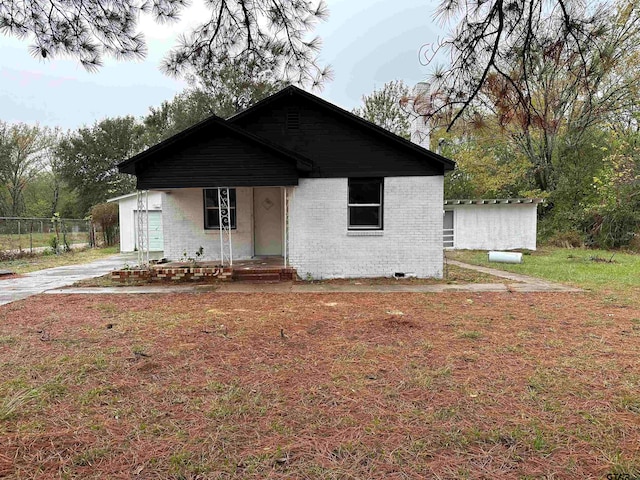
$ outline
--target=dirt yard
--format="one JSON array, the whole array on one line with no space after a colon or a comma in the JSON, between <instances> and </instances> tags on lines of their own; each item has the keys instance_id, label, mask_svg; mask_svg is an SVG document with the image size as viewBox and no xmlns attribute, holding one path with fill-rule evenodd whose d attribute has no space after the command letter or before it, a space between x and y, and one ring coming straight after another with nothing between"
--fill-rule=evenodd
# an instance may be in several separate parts
<instances>
[{"instance_id":1,"label":"dirt yard","mask_svg":"<svg viewBox=\"0 0 640 480\"><path fill-rule=\"evenodd\" d=\"M585 294L307 294L291 295L204 293L160 296L39 296L0 308L0 477L15 478L149 479L310 478L328 479L499 478L601 479L611 472L640 476L640 306Z\"/></svg>"}]
</instances>

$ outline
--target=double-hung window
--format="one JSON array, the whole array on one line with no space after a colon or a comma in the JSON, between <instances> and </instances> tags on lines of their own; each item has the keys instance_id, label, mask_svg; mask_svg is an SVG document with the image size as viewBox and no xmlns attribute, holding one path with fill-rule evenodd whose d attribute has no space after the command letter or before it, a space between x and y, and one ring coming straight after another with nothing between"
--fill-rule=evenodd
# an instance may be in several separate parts
<instances>
[{"instance_id":1,"label":"double-hung window","mask_svg":"<svg viewBox=\"0 0 640 480\"><path fill-rule=\"evenodd\" d=\"M348 181L348 230L383 230L383 185L384 183L382 178L350 178Z\"/></svg>"},{"instance_id":2,"label":"double-hung window","mask_svg":"<svg viewBox=\"0 0 640 480\"><path fill-rule=\"evenodd\" d=\"M217 188L212 188L210 189L204 189L204 223L205 229L220 229L220 208ZM230 224L231 229L236 229L236 190L233 188L229 188L229 209L231 225ZM223 216L225 213L223 210Z\"/></svg>"}]
</instances>

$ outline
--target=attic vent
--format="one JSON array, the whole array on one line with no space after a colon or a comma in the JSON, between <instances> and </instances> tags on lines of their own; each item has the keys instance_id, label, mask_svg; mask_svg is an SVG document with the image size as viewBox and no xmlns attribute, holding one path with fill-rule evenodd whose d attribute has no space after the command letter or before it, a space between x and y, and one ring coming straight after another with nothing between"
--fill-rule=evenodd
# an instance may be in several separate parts
<instances>
[{"instance_id":1,"label":"attic vent","mask_svg":"<svg viewBox=\"0 0 640 480\"><path fill-rule=\"evenodd\" d=\"M295 110L289 110L286 114L286 126L287 130L299 130L300 126L300 118L299 111Z\"/></svg>"}]
</instances>

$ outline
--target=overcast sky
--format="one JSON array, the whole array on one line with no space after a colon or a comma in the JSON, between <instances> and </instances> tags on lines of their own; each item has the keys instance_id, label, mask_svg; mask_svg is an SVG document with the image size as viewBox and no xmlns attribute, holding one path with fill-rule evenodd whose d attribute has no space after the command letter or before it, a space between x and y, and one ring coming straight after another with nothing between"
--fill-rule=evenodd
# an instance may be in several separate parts
<instances>
[{"instance_id":1,"label":"overcast sky","mask_svg":"<svg viewBox=\"0 0 640 480\"><path fill-rule=\"evenodd\" d=\"M75 128L108 117L123 115L143 116L149 108L170 99L186 86L184 82L168 77L159 71L160 60L173 45L177 34L198 19L199 8L197 4L185 11L181 23L167 27L145 20L143 26L150 51L144 61L116 61L109 58L97 73L87 73L76 61L61 59L46 61L35 59L28 53L28 42L0 35L0 121L38 123L43 125ZM432 18L437 0L327 0L331 16L326 22L319 24L315 32L324 40L320 60L333 66L334 78L318 95L346 109L360 105L361 97L393 79L401 79L412 85L426 78L429 69L420 64L419 51L422 45L436 42L444 33Z\"/></svg>"}]
</instances>

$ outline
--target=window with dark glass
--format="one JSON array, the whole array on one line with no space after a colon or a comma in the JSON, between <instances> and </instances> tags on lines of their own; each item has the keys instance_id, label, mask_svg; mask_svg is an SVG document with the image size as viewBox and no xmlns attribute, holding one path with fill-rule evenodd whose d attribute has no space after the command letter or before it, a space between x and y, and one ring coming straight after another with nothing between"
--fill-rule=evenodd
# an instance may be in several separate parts
<instances>
[{"instance_id":1,"label":"window with dark glass","mask_svg":"<svg viewBox=\"0 0 640 480\"><path fill-rule=\"evenodd\" d=\"M359 178L348 180L348 228L351 230L381 230L383 227L383 178Z\"/></svg>"},{"instance_id":2,"label":"window with dark glass","mask_svg":"<svg viewBox=\"0 0 640 480\"><path fill-rule=\"evenodd\" d=\"M205 229L220 229L220 211L218 193L217 187L212 189L204 189L204 221ZM236 190L233 188L229 188L229 202L231 226L232 229L236 229Z\"/></svg>"}]
</instances>

